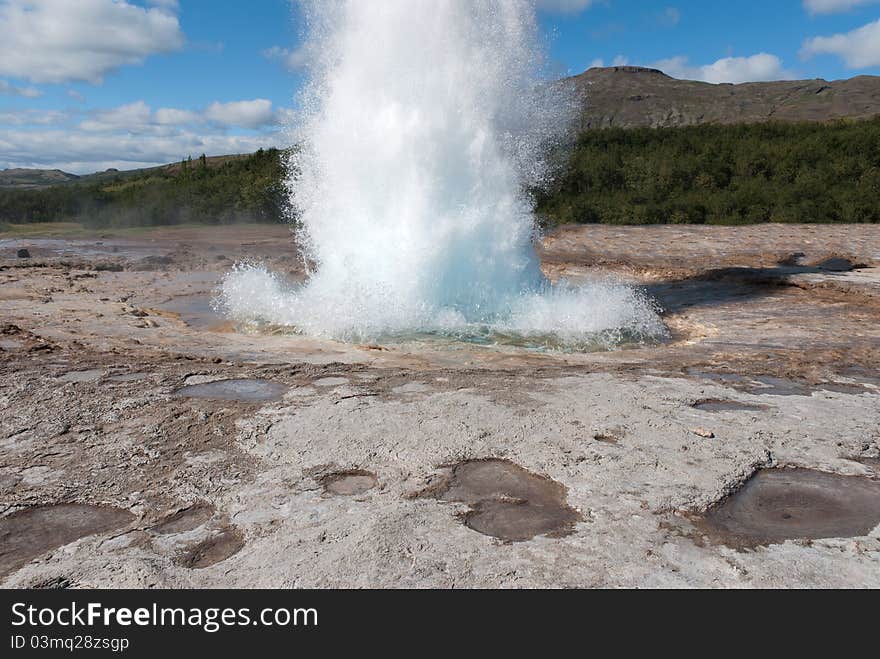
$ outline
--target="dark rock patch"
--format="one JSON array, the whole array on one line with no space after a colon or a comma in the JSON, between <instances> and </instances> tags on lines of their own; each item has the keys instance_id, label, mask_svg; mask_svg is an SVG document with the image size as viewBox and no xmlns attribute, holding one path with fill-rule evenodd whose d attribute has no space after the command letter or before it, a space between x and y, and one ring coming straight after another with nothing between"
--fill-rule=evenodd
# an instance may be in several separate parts
<instances>
[{"instance_id":1,"label":"dark rock patch","mask_svg":"<svg viewBox=\"0 0 880 659\"><path fill-rule=\"evenodd\" d=\"M378 480L375 474L368 471L360 470L350 470L348 471L336 472L323 476L320 481L324 489L325 493L338 496L354 496L363 494L375 488L378 484Z\"/></svg>"},{"instance_id":2,"label":"dark rock patch","mask_svg":"<svg viewBox=\"0 0 880 659\"><path fill-rule=\"evenodd\" d=\"M711 509L696 521L698 529L714 542L741 549L781 543L790 540L867 536L880 522L880 482L861 477L837 475L805 469L771 469L759 471L734 494Z\"/></svg>"},{"instance_id":3,"label":"dark rock patch","mask_svg":"<svg viewBox=\"0 0 880 659\"><path fill-rule=\"evenodd\" d=\"M817 385L818 389L825 391L837 393L858 395L871 392L863 386L858 384L854 384L833 382L828 382Z\"/></svg>"},{"instance_id":4,"label":"dark rock patch","mask_svg":"<svg viewBox=\"0 0 880 659\"><path fill-rule=\"evenodd\" d=\"M859 267L863 267L847 258L843 257L831 257L816 264L815 268L830 272L849 272Z\"/></svg>"},{"instance_id":5,"label":"dark rock patch","mask_svg":"<svg viewBox=\"0 0 880 659\"><path fill-rule=\"evenodd\" d=\"M37 590L66 590L74 587L74 584L72 580L63 576L59 576L47 579L34 583L30 588Z\"/></svg>"},{"instance_id":6,"label":"dark rock patch","mask_svg":"<svg viewBox=\"0 0 880 659\"><path fill-rule=\"evenodd\" d=\"M184 386L174 392L174 396L211 400L242 402L266 402L280 399L289 388L285 385L264 379L231 379L229 380L220 380L201 384Z\"/></svg>"},{"instance_id":7,"label":"dark rock patch","mask_svg":"<svg viewBox=\"0 0 880 659\"><path fill-rule=\"evenodd\" d=\"M746 389L751 393L762 395L787 396L809 396L812 389L808 384L785 378L766 376L759 376L754 378L752 384Z\"/></svg>"},{"instance_id":8,"label":"dark rock patch","mask_svg":"<svg viewBox=\"0 0 880 659\"><path fill-rule=\"evenodd\" d=\"M212 518L214 514L214 507L206 503L198 503L188 508L180 510L176 512L166 516L150 529L161 535L168 535L186 532L194 529L200 526Z\"/></svg>"},{"instance_id":9,"label":"dark rock patch","mask_svg":"<svg viewBox=\"0 0 880 659\"><path fill-rule=\"evenodd\" d=\"M571 533L574 526L581 518L577 511L567 505L567 490L563 485L548 478L534 474L509 461L497 459L464 461L449 468L442 481L429 490L440 501L465 503L472 509L462 517L466 526L480 533L508 542L526 541L540 535L558 537Z\"/></svg>"},{"instance_id":10,"label":"dark rock patch","mask_svg":"<svg viewBox=\"0 0 880 659\"><path fill-rule=\"evenodd\" d=\"M696 403L691 407L702 411L713 412L744 411L756 411L767 410L766 406L744 403L733 400L717 399L706 399Z\"/></svg>"},{"instance_id":11,"label":"dark rock patch","mask_svg":"<svg viewBox=\"0 0 880 659\"><path fill-rule=\"evenodd\" d=\"M244 545L244 539L240 531L235 528L229 527L224 529L218 534L199 543L190 548L176 560L178 564L189 569L201 569L206 568L226 560L240 551Z\"/></svg>"},{"instance_id":12,"label":"dark rock patch","mask_svg":"<svg viewBox=\"0 0 880 659\"><path fill-rule=\"evenodd\" d=\"M85 537L121 528L131 523L135 518L130 512L118 508L77 504L61 504L24 509L0 520L0 575L5 575L17 570L36 557Z\"/></svg>"}]
</instances>

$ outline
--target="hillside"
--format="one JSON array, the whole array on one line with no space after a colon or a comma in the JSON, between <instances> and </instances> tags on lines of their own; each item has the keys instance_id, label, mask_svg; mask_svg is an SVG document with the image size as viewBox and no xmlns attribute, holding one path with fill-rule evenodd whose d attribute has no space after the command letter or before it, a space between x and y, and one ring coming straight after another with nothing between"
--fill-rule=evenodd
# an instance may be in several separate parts
<instances>
[{"instance_id":1,"label":"hillside","mask_svg":"<svg viewBox=\"0 0 880 659\"><path fill-rule=\"evenodd\" d=\"M77 180L78 176L57 169L53 170L27 169L18 168L0 170L0 188L25 189L43 187L61 184Z\"/></svg>"},{"instance_id":2,"label":"hillside","mask_svg":"<svg viewBox=\"0 0 880 659\"><path fill-rule=\"evenodd\" d=\"M563 155L563 164L550 189L536 192L539 216L545 224L580 223L629 224L752 224L770 222L805 223L880 223L880 117L863 121L838 121L831 123L775 123L732 125L711 124L673 128L617 128L584 131Z\"/></svg>"},{"instance_id":3,"label":"hillside","mask_svg":"<svg viewBox=\"0 0 880 659\"><path fill-rule=\"evenodd\" d=\"M657 70L628 67L593 69L566 81L585 95L583 121L575 140L557 155L560 169L550 190L534 191L540 220L547 225L580 222L624 224L684 223L736 224L769 222L880 222L880 77L863 76L830 83L821 80L720 85L673 79ZM0 173L0 223L75 221L91 226L134 226L194 222L281 221L286 215L281 151L271 149L254 154L200 158L147 169L77 176L56 170L7 170Z\"/></svg>"},{"instance_id":4,"label":"hillside","mask_svg":"<svg viewBox=\"0 0 880 659\"><path fill-rule=\"evenodd\" d=\"M283 172L281 151L270 149L251 154L189 160L155 168L122 172L111 170L48 186L24 188L0 188L0 223L18 224L38 222L76 221L91 226L142 226L196 222L215 224L257 221L277 221L284 216Z\"/></svg>"},{"instance_id":5,"label":"hillside","mask_svg":"<svg viewBox=\"0 0 880 659\"><path fill-rule=\"evenodd\" d=\"M845 80L830 82L822 80L786 81L737 84L716 84L674 79L658 70L627 66L591 69L568 80L585 96L585 106L582 129L597 128L676 127L707 124L731 124L777 122L825 122L841 119L866 119L880 115L880 76L860 76Z\"/></svg>"},{"instance_id":6,"label":"hillside","mask_svg":"<svg viewBox=\"0 0 880 659\"><path fill-rule=\"evenodd\" d=\"M24 168L0 170L0 189L31 189L66 184L75 184L86 185L100 183L118 183L121 179L136 178L146 175L177 175L185 165L182 161L165 165L142 169L124 170L112 169L85 175L76 175L59 170L25 169ZM229 162L249 158L249 153L207 157L203 161L207 169L216 169Z\"/></svg>"}]
</instances>

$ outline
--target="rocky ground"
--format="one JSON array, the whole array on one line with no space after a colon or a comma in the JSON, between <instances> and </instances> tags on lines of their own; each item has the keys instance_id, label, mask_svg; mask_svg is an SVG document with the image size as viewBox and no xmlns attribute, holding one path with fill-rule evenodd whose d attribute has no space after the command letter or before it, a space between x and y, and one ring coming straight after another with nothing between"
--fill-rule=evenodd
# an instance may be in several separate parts
<instances>
[{"instance_id":1,"label":"rocky ground","mask_svg":"<svg viewBox=\"0 0 880 659\"><path fill-rule=\"evenodd\" d=\"M351 346L269 331L247 331L214 314L208 301L219 277L238 259L261 260L292 278L302 277L289 231L276 227L183 228L69 238L0 236L0 581L12 587L880 587L880 229L873 227L766 226L742 228L678 227L573 227L548 236L539 250L549 277L616 277L644 286L662 305L673 337L666 344L590 354L550 354L464 345Z\"/></svg>"}]
</instances>

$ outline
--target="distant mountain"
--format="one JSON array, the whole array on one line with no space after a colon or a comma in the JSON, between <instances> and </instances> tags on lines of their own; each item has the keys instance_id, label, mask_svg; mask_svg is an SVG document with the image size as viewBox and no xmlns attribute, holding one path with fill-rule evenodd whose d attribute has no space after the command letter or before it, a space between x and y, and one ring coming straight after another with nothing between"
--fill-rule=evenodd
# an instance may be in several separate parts
<instances>
[{"instance_id":1,"label":"distant mountain","mask_svg":"<svg viewBox=\"0 0 880 659\"><path fill-rule=\"evenodd\" d=\"M10 169L0 170L0 187L23 189L49 186L78 180L78 176L56 169L52 170L24 169Z\"/></svg>"},{"instance_id":2,"label":"distant mountain","mask_svg":"<svg viewBox=\"0 0 880 659\"><path fill-rule=\"evenodd\" d=\"M769 121L792 122L826 122L838 119L867 119L880 115L880 76L860 76L845 80L830 82L823 80L764 82L737 84L718 84L674 79L656 69L625 66L605 68L593 68L580 75L567 79L586 97L582 128L633 127L673 127L706 124L764 123Z\"/></svg>"},{"instance_id":3,"label":"distant mountain","mask_svg":"<svg viewBox=\"0 0 880 659\"><path fill-rule=\"evenodd\" d=\"M139 177L145 174L174 175L180 172L184 165L179 161L174 163L150 168L127 170L110 169L100 172L79 176L58 170L24 169L12 169L0 170L0 188L11 189L28 189L49 187L64 184L83 184L116 183L126 179ZM215 156L205 158L205 164L208 169L215 169L229 162L248 158L251 154L236 154L234 155ZM198 158L188 164L192 167L196 167L201 163Z\"/></svg>"},{"instance_id":4,"label":"distant mountain","mask_svg":"<svg viewBox=\"0 0 880 659\"><path fill-rule=\"evenodd\" d=\"M827 122L839 119L867 119L880 116L880 76L862 76L831 82L820 80L765 82L738 84L715 84L675 79L656 69L623 66L606 68L593 68L562 82L574 86L585 98L581 129L602 128L677 127L708 124L726 125L770 122ZM79 176L58 170L12 169L0 171L0 189L29 189L71 184L111 184L146 174L174 175L182 169L182 162L145 169L121 171L113 169L87 175ZM230 162L250 157L245 155L207 157L205 164L211 170Z\"/></svg>"}]
</instances>

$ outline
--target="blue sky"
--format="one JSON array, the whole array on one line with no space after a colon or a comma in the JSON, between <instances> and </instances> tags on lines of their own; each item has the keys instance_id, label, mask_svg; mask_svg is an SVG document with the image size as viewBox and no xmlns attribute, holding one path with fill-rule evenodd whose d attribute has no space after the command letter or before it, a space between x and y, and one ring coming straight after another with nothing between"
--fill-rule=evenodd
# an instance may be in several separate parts
<instances>
[{"instance_id":1,"label":"blue sky","mask_svg":"<svg viewBox=\"0 0 880 659\"><path fill-rule=\"evenodd\" d=\"M285 142L279 127L285 123L303 74L298 50L303 26L294 0L224 2L217 0L0 0L0 167L55 167L79 173L114 167L129 168L168 162L189 155L241 152ZM701 0L538 0L540 25L548 45L552 70L560 75L579 73L591 66L621 64L656 66L675 76L717 83L788 78L842 78L860 74L880 75L880 0L740 0L732 3Z\"/></svg>"}]
</instances>

